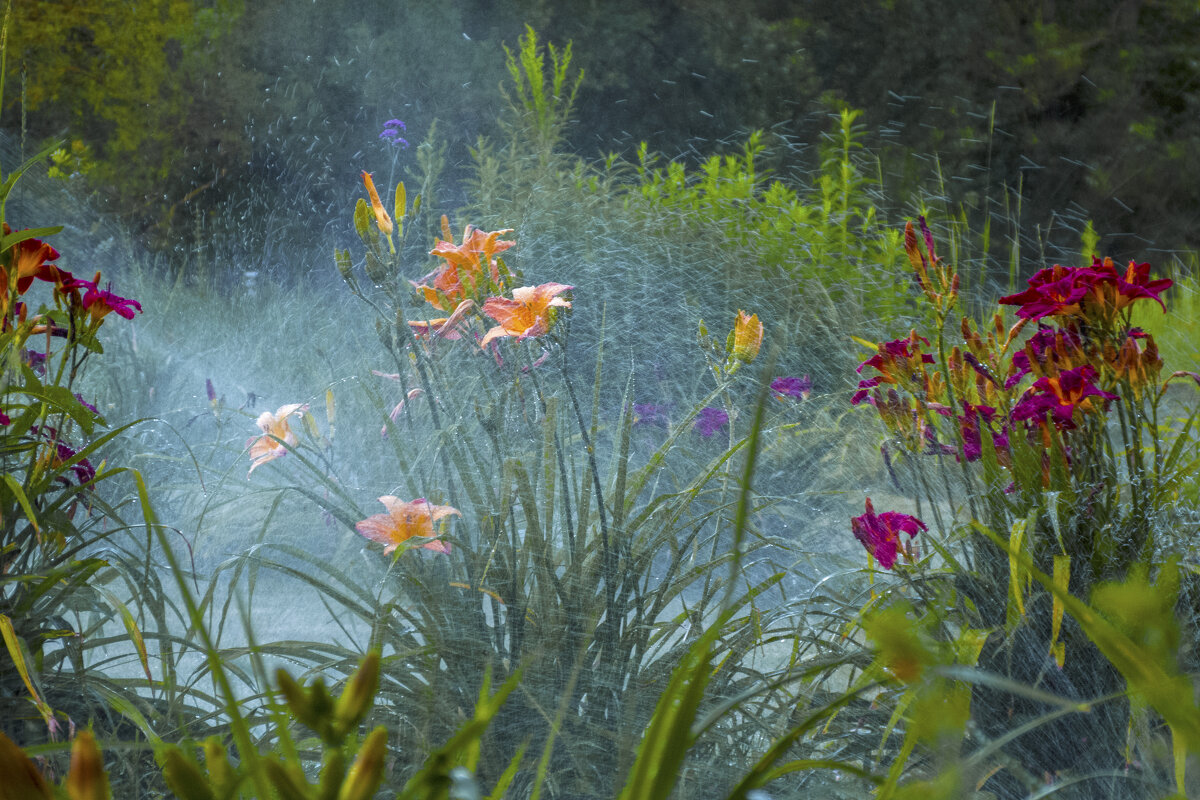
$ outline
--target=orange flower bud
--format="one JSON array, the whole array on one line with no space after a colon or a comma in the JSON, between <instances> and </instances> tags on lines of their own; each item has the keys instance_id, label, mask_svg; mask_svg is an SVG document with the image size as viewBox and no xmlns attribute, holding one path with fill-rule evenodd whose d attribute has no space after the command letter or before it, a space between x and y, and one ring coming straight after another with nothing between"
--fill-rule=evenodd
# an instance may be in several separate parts
<instances>
[{"instance_id":1,"label":"orange flower bud","mask_svg":"<svg viewBox=\"0 0 1200 800\"><path fill-rule=\"evenodd\" d=\"M756 315L748 315L743 311L739 310L734 329L733 344L731 353L734 359L746 363L750 363L755 359L761 346L764 331L763 326Z\"/></svg>"},{"instance_id":2,"label":"orange flower bud","mask_svg":"<svg viewBox=\"0 0 1200 800\"><path fill-rule=\"evenodd\" d=\"M393 222L383 205L377 191L370 173L363 171L361 175L370 199L377 226L384 235L390 236L393 230Z\"/></svg>"}]
</instances>

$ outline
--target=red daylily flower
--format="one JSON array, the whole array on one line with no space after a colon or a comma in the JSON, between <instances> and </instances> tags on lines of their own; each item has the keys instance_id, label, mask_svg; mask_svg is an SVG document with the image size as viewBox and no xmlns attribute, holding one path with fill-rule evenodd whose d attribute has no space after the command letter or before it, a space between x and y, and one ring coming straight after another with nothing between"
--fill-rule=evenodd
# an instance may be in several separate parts
<instances>
[{"instance_id":1,"label":"red daylily flower","mask_svg":"<svg viewBox=\"0 0 1200 800\"><path fill-rule=\"evenodd\" d=\"M15 277L16 294L20 295L25 293L35 279L61 284L70 274L49 263L58 259L60 255L56 249L41 240L30 238L19 242L7 251L8 264L0 267L0 313L7 313L10 300L9 274L10 268ZM2 229L5 236L11 234L13 229L5 222Z\"/></svg>"}]
</instances>

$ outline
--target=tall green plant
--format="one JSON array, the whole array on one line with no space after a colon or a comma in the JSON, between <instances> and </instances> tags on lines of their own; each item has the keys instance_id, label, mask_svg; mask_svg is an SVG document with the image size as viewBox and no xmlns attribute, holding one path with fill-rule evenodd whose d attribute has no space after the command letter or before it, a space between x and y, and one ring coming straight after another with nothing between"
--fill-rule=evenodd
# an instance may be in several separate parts
<instances>
[{"instance_id":1,"label":"tall green plant","mask_svg":"<svg viewBox=\"0 0 1200 800\"><path fill-rule=\"evenodd\" d=\"M526 286L501 256L513 245L501 232L467 228L459 242L447 226L432 252L442 265L412 285L406 280L407 192L398 185L387 208L369 176L354 222L365 249L361 274L347 251L336 255L339 269L352 291L375 310L377 330L402 400L383 423L394 452L394 488L380 489L385 513L372 515L316 461L310 460L286 423L302 413L290 405L274 416L250 451L258 475L284 465L261 466L283 452L320 491L303 492L356 532L384 544L381 581L371 588L341 566L289 546L259 547L246 559L309 584L385 652L376 716L406 756L405 774L417 769L423 754L454 733L456 709L465 707L487 674L507 675L521 668L524 678L481 740L479 774L485 782L498 780L511 768L515 784L555 796L571 792L608 793L633 762L636 739L650 717L654 701L696 637L726 609L718 630L723 664L710 683L721 695L742 695L757 678L749 664L754 647L775 624L758 605L763 587L726 596L744 580L736 570L726 580L720 570L733 559L727 524L735 505L722 477L742 457L747 440L739 434L696 475L671 482L661 471L666 458L708 403L735 390L735 366L753 361L763 332L737 328L729 340L717 386L671 432L641 471L631 464L635 421L629 397L614 417L601 407L604 361L598 361L589 405L570 366L568 285ZM320 667L336 672L349 662L349 648L323 646ZM280 651L305 660L318 651L306 645ZM542 754L536 764L521 761L518 751Z\"/></svg>"},{"instance_id":2,"label":"tall green plant","mask_svg":"<svg viewBox=\"0 0 1200 800\"><path fill-rule=\"evenodd\" d=\"M936 323L928 339L914 331L906 338L880 344L859 369L863 376L853 402L873 406L889 431L883 450L893 475L917 500L918 514L933 520L937 534L921 535L931 552L910 575L928 577L927 602L950 602L962 613L953 624L994 631L980 663L1018 683L1035 683L1052 657L1068 695L1080 700L1103 698L1086 725L1086 743L1037 748L1016 739L1007 746L1017 759L1065 776L1112 762L1124 748L1126 723L1139 712L1120 701L1128 662L1118 659L1082 618L1072 621L1065 597L1093 596L1102 607L1113 608L1098 587L1134 574L1154 574L1169 556L1185 553L1177 529L1187 522L1178 501L1198 466L1187 445L1193 441L1196 412L1174 394L1177 382L1200 381L1194 372L1175 371L1162 378L1163 363L1153 338L1130 324L1134 306L1159 303L1171 280L1150 278L1150 265L1131 262L1125 269L1095 257L1089 267L1052 266L1033 275L1026 290L1000 299L1017 307L1017 323L1008 327L1000 313L983 325L958 314L959 277L953 266L935 253L932 235L922 219L919 233L910 223L904 238L909 261ZM868 502L867 513L855 519L855 533L883 568L917 559L905 538L916 536L925 523L891 512L877 514ZM1037 703L1007 706L1018 714L1005 717L999 697L985 694L974 718L988 736L998 737L1016 722L1034 718L1045 708ZM1040 594L1029 587L1034 576L1046 576L1053 589ZM994 784L1007 793L1021 782L1003 773ZM960 332L961 345L947 341Z\"/></svg>"}]
</instances>

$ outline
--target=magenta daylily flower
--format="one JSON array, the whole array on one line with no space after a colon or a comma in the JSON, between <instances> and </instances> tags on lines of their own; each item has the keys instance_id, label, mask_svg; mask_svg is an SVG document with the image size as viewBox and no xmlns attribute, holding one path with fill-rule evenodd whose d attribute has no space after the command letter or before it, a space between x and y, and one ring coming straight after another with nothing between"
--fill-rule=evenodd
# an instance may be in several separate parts
<instances>
[{"instance_id":1,"label":"magenta daylily flower","mask_svg":"<svg viewBox=\"0 0 1200 800\"><path fill-rule=\"evenodd\" d=\"M1064 316L1079 312L1079 304L1088 292L1088 284L1080 279L1083 275L1079 269L1056 264L1051 267L1040 270L1028 280L1029 288L1022 292L1000 298L999 303L1020 306L1016 313L1020 318L1037 320L1047 316Z\"/></svg>"},{"instance_id":2,"label":"magenta daylily flower","mask_svg":"<svg viewBox=\"0 0 1200 800\"><path fill-rule=\"evenodd\" d=\"M1161 293L1173 285L1173 281L1169 279L1150 280L1149 276L1150 264L1131 261L1123 272L1118 270L1111 258L1099 259L1093 255L1093 263L1089 272L1096 276L1097 281L1114 286L1116 290L1115 296L1110 292L1096 294L1112 304L1117 312L1140 298L1153 299L1166 312L1165 304L1160 297Z\"/></svg>"},{"instance_id":3,"label":"magenta daylily flower","mask_svg":"<svg viewBox=\"0 0 1200 800\"><path fill-rule=\"evenodd\" d=\"M47 354L30 349L26 349L24 355L24 363L30 367L34 372L40 375L45 373L45 367L47 360Z\"/></svg>"},{"instance_id":4,"label":"magenta daylily flower","mask_svg":"<svg viewBox=\"0 0 1200 800\"><path fill-rule=\"evenodd\" d=\"M1020 306L1016 312L1019 317L1035 320L1048 316L1068 316L1086 314L1086 309L1096 310L1102 319L1111 319L1119 312L1138 299L1147 298L1157 302L1166 310L1160 294L1174 284L1170 279L1149 280L1150 264L1131 261L1123 273L1117 269L1111 258L1100 259L1093 256L1093 264L1085 269L1056 265L1041 270L1028 280L1029 288L1023 292L1001 298L1000 303Z\"/></svg>"},{"instance_id":5,"label":"magenta daylily flower","mask_svg":"<svg viewBox=\"0 0 1200 800\"><path fill-rule=\"evenodd\" d=\"M927 526L920 520L912 516L892 511L875 514L870 498L866 498L865 514L851 518L852 531L868 552L885 569L892 569L899 554L903 554L907 559L912 559L911 540L920 531L927 531ZM906 533L911 541L906 544L899 536Z\"/></svg>"},{"instance_id":6,"label":"magenta daylily flower","mask_svg":"<svg viewBox=\"0 0 1200 800\"><path fill-rule=\"evenodd\" d=\"M929 340L918 335L913 331L908 338L886 342L879 344L875 355L861 363L855 370L860 374L869 366L880 374L871 378L860 380L856 392L850 401L853 406L869 400L870 390L883 384L890 384L902 387L925 383L924 365L934 363L934 356L921 352L921 344L929 346Z\"/></svg>"},{"instance_id":7,"label":"magenta daylily flower","mask_svg":"<svg viewBox=\"0 0 1200 800\"><path fill-rule=\"evenodd\" d=\"M41 436L53 449L53 453L46 456L49 468L60 469L69 461L77 456L78 451L63 442L59 437L58 429L48 426L35 426L30 427L30 432ZM75 476L77 481L81 486L93 480L96 474L95 469L88 459L82 458L68 468ZM69 485L69 481L65 475L60 475L58 479Z\"/></svg>"},{"instance_id":8,"label":"magenta daylily flower","mask_svg":"<svg viewBox=\"0 0 1200 800\"><path fill-rule=\"evenodd\" d=\"M83 398L81 394L75 392L74 396L79 403L93 413L93 414L100 415L100 413L96 407Z\"/></svg>"},{"instance_id":9,"label":"magenta daylily flower","mask_svg":"<svg viewBox=\"0 0 1200 800\"><path fill-rule=\"evenodd\" d=\"M996 432L990 428L997 415L996 409L990 406L964 403L964 413L958 419L961 434L963 438L963 452L959 458L965 457L969 463L982 457L982 430L987 430L992 437L994 449L1002 462L1006 462L1009 445L1008 435L1005 431Z\"/></svg>"},{"instance_id":10,"label":"magenta daylily flower","mask_svg":"<svg viewBox=\"0 0 1200 800\"><path fill-rule=\"evenodd\" d=\"M1071 330L1040 325L1038 330L1026 343L1024 347L1013 354L1012 361L1012 375L1005 381L1004 389L1010 389L1017 385L1024 376L1031 373L1034 362L1043 367L1051 361L1061 366L1070 366L1072 354L1082 352L1082 341L1078 333Z\"/></svg>"},{"instance_id":11,"label":"magenta daylily flower","mask_svg":"<svg viewBox=\"0 0 1200 800\"><path fill-rule=\"evenodd\" d=\"M92 281L76 278L71 278L63 284L64 289L82 289L86 290L82 298L82 307L90 312L93 323L97 323L108 314L114 312L126 319L133 319L136 313L142 313L142 305L134 300L121 297L110 291L112 284L107 284L104 290L99 288L100 273L98 271Z\"/></svg>"}]
</instances>

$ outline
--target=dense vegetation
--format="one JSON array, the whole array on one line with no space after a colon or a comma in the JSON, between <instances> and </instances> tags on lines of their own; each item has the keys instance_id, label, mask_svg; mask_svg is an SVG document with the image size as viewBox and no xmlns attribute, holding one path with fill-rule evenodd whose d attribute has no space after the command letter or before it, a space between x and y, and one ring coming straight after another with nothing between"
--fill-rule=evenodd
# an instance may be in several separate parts
<instances>
[{"instance_id":1,"label":"dense vegetation","mask_svg":"<svg viewBox=\"0 0 1200 800\"><path fill-rule=\"evenodd\" d=\"M1179 797L1195 791L1200 718L1194 690L1200 627L1196 282L1185 260L1105 258L1115 244L1074 207L1052 231L1024 216L1053 201L1055 186L1008 183L998 104L983 160L966 130L908 125L934 149L908 151L872 134L886 100L848 108L849 84L780 128L720 90L716 126L764 125L672 160L680 117L600 158L579 135L605 93L704 64L688 92L738 77L745 50L805 43L793 76L842 73L816 57L833 34L924 58L906 66L933 80L934 50L971 43L948 8L932 33L898 3L879 8L886 38L832 12L799 22L776 7L710 7L522 9L553 30L579 24L637 28L607 49L561 44L474 8L344 9L354 24L329 25L330 6L146 3L120 14L100 4L64 18L45 4L11 14L9 45L25 59L22 106L28 131L74 103L104 110L57 123L77 137L0 174L0 639L0 790L16 798L611 798L875 798ZM169 127L174 114L208 117L207 87L289 62L265 97L224 93L226 142L202 142L215 123ZM678 34L702 62L659 64L655 42ZM393 105L395 75L409 69L436 93ZM141 229L126 237L93 210L101 196ZM160 81L157 127L139 125L138 96ZM310 62L275 46L302 36L331 50ZM1031 23L1061 44L1087 19ZM88 64L105 77L67 87L65 75ZM271 120L229 123L256 108Z\"/></svg>"}]
</instances>

